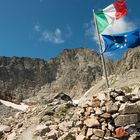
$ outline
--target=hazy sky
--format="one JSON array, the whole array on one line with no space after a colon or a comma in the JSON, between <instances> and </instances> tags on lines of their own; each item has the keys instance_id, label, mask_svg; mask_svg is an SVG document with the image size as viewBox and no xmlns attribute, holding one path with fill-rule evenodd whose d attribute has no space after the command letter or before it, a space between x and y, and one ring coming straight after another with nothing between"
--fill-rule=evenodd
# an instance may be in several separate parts
<instances>
[{"instance_id":1,"label":"hazy sky","mask_svg":"<svg viewBox=\"0 0 140 140\"><path fill-rule=\"evenodd\" d=\"M38 58L49 59L57 55L65 48L73 48L86 47L94 50L98 49L95 39L94 34L94 27L92 21L93 18L92 13L92 9L95 9L97 11L104 8L115 1L113 0L0 0L0 56L16 56L33 57ZM120 21L115 25L112 30L110 29L105 32L108 33L114 33L119 32L128 31L140 26L140 0L127 0L126 2L128 9L128 16Z\"/></svg>"}]
</instances>

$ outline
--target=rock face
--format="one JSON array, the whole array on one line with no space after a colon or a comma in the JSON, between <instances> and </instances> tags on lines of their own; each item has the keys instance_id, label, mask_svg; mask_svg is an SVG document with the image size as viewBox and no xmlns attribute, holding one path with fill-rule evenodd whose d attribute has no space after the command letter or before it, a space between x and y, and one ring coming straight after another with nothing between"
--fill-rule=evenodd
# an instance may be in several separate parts
<instances>
[{"instance_id":1,"label":"rock face","mask_svg":"<svg viewBox=\"0 0 140 140\"><path fill-rule=\"evenodd\" d=\"M88 49L81 48L81 49L64 50L59 56L49 61L47 61L39 59L23 58L14 57L8 58L10 57L0 57L0 98L6 100L19 101L19 102L23 99L25 99L34 95L39 91L44 84L42 88L49 96L50 94L51 93L56 93L62 92L67 93L72 96L76 96L75 93L77 90L80 96L85 90L86 90L90 88L97 80L101 78L102 72L101 68L100 57L98 56L93 52Z\"/></svg>"},{"instance_id":2,"label":"rock face","mask_svg":"<svg viewBox=\"0 0 140 140\"><path fill-rule=\"evenodd\" d=\"M140 47L138 47L134 49L131 49L126 53L124 57L117 65L118 66L117 71L118 74L122 73L126 73L125 72L130 70L131 69L139 69L140 67L140 62L139 64L140 60Z\"/></svg>"},{"instance_id":3,"label":"rock face","mask_svg":"<svg viewBox=\"0 0 140 140\"><path fill-rule=\"evenodd\" d=\"M101 63L100 58L96 53L88 49L82 48L77 49L66 49L57 57L49 61L39 59L23 58L14 57L8 58L10 57L0 57L0 98L6 100L15 101L19 102L32 96L37 94L44 94L48 97L56 94L62 92L68 94L72 97L79 96L87 90L97 82L102 76L102 67ZM140 47L129 51L123 59L119 62L106 61L108 74L114 73L114 70L120 74L124 72L133 68L139 69L140 67L139 63L140 59Z\"/></svg>"},{"instance_id":4,"label":"rock face","mask_svg":"<svg viewBox=\"0 0 140 140\"><path fill-rule=\"evenodd\" d=\"M34 95L35 92L40 90L40 87L45 83L49 83L55 79L55 68L52 67L54 66L49 65L48 62L44 61L45 60L26 58L20 58L14 57L10 58L6 57L0 57L0 98L6 100L21 101L21 100L29 97ZM51 73L51 77L50 74L51 69L54 69Z\"/></svg>"}]
</instances>

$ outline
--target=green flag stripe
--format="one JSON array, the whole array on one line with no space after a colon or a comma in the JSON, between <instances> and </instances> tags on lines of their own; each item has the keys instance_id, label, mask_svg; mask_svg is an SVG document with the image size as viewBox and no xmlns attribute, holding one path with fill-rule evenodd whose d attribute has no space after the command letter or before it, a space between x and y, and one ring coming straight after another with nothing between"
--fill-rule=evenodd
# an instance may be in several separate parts
<instances>
[{"instance_id":1,"label":"green flag stripe","mask_svg":"<svg viewBox=\"0 0 140 140\"><path fill-rule=\"evenodd\" d=\"M95 15L97 23L97 24L99 31L99 33L103 32L105 28L109 25L109 23L106 17L102 11L101 12L97 12L95 13L96 17Z\"/></svg>"}]
</instances>

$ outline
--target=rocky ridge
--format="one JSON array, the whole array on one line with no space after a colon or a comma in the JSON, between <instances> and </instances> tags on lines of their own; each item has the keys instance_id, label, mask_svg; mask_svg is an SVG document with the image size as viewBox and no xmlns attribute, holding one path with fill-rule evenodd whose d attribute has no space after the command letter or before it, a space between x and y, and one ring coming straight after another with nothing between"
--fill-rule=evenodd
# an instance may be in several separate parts
<instances>
[{"instance_id":1,"label":"rocky ridge","mask_svg":"<svg viewBox=\"0 0 140 140\"><path fill-rule=\"evenodd\" d=\"M68 95L61 93L56 96L45 104L38 104L30 106L26 112L18 112L14 117L10 117L1 119L0 132L1 140L23 140L27 139L32 140L140 140L140 121L139 117L140 113L140 90L138 86L133 91L125 93L125 92L119 89L112 89L105 91L100 92L97 96L93 95L90 99L83 103L84 104L78 105L74 104Z\"/></svg>"},{"instance_id":2,"label":"rocky ridge","mask_svg":"<svg viewBox=\"0 0 140 140\"><path fill-rule=\"evenodd\" d=\"M12 57L13 58L5 57L0 57L0 98L6 100L17 102L21 102L23 100L38 94L43 94L49 98L49 95L54 95L61 91L66 93L70 95L71 97L75 97L80 96L92 86L96 84L102 77L102 68L100 58L96 53L88 49L84 48L80 48L78 49L65 49L59 56L48 61L43 60L39 59L24 58ZM108 75L117 73L122 74L132 69L139 69L140 67L139 63L140 59L139 55L140 49L138 46L138 48L130 50L120 62L107 61L107 67Z\"/></svg>"},{"instance_id":3,"label":"rocky ridge","mask_svg":"<svg viewBox=\"0 0 140 140\"><path fill-rule=\"evenodd\" d=\"M19 102L23 100L33 96L36 95L41 88L45 87L46 93L46 94L50 95L50 91L53 95L53 93L57 93L62 91L67 93L71 95L72 96L76 96L75 93L78 89L79 91L79 95L81 95L85 91L91 87L97 80L101 78L102 72L101 68L100 57L96 55L96 53L91 51L88 49L81 48L79 49L66 49L57 57L49 61L47 61L39 59L23 58L14 57L8 58L10 57L0 57L0 98L6 100L17 102Z\"/></svg>"}]
</instances>

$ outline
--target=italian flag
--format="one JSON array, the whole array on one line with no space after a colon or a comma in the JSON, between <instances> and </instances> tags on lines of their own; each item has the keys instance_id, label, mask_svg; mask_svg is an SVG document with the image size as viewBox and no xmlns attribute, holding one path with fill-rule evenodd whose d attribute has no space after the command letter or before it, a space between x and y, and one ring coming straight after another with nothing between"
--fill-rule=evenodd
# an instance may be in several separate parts
<instances>
[{"instance_id":1,"label":"italian flag","mask_svg":"<svg viewBox=\"0 0 140 140\"><path fill-rule=\"evenodd\" d=\"M104 29L108 27L110 25L114 23L114 21L120 19L122 16L127 15L127 8L125 4L125 0L117 0L119 1L115 2L107 7L101 11L97 12L95 12L95 18L98 28L100 35L104 30Z\"/></svg>"}]
</instances>

